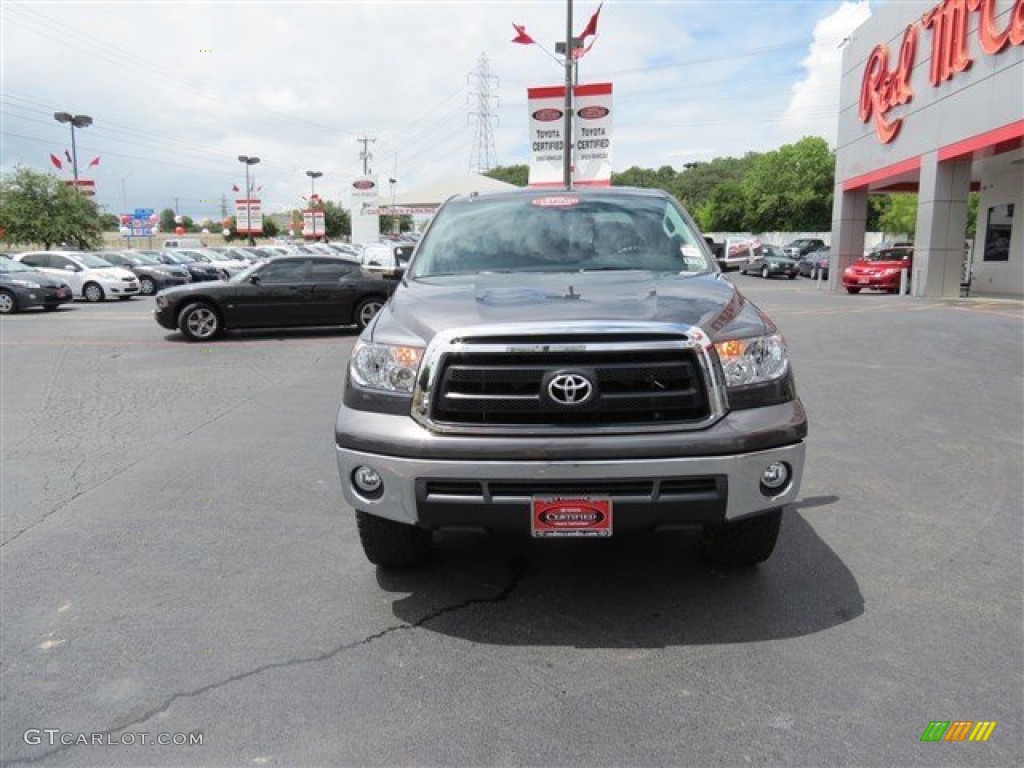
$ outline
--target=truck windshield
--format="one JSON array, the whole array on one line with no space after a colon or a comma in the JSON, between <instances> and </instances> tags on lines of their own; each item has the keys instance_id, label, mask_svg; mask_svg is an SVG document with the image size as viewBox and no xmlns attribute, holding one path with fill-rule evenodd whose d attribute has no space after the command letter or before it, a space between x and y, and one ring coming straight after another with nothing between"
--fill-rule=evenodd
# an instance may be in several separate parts
<instances>
[{"instance_id":1,"label":"truck windshield","mask_svg":"<svg viewBox=\"0 0 1024 768\"><path fill-rule=\"evenodd\" d=\"M702 273L714 270L697 233L690 226L680 208L665 198L623 194L581 195L561 191L546 197L521 195L451 201L439 211L420 244L409 273L412 278L487 272L587 271L594 270L641 270Z\"/></svg>"}]
</instances>

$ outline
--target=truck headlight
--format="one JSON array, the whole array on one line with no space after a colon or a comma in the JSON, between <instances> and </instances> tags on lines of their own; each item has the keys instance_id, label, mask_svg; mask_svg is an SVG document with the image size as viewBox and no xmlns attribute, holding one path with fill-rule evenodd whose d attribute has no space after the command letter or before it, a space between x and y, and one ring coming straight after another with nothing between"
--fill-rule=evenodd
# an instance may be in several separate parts
<instances>
[{"instance_id":1,"label":"truck headlight","mask_svg":"<svg viewBox=\"0 0 1024 768\"><path fill-rule=\"evenodd\" d=\"M782 377L788 371L788 355L784 340L780 334L766 336L717 342L715 346L723 368L727 386L734 387L771 381Z\"/></svg>"},{"instance_id":2,"label":"truck headlight","mask_svg":"<svg viewBox=\"0 0 1024 768\"><path fill-rule=\"evenodd\" d=\"M412 392L419 363L423 352L423 348L372 343L357 341L350 362L350 374L356 383L365 387L398 392Z\"/></svg>"}]
</instances>

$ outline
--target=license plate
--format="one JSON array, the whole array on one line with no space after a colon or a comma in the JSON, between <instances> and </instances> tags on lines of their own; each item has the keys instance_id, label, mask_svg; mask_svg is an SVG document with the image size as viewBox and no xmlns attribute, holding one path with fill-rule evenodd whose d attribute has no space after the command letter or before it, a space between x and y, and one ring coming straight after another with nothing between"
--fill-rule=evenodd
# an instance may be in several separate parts
<instances>
[{"instance_id":1,"label":"license plate","mask_svg":"<svg viewBox=\"0 0 1024 768\"><path fill-rule=\"evenodd\" d=\"M857 283L864 284L870 284L870 281L871 282L869 278L860 278Z\"/></svg>"},{"instance_id":2,"label":"license plate","mask_svg":"<svg viewBox=\"0 0 1024 768\"><path fill-rule=\"evenodd\" d=\"M534 496L531 505L531 535L536 538L563 537L610 537L612 533L612 499L601 496Z\"/></svg>"}]
</instances>

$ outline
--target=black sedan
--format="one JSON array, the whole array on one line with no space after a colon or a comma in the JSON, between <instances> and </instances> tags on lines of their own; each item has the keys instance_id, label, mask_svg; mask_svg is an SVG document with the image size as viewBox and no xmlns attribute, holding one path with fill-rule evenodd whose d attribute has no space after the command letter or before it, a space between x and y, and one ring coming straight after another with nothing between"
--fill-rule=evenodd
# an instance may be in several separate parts
<instances>
[{"instance_id":1,"label":"black sedan","mask_svg":"<svg viewBox=\"0 0 1024 768\"><path fill-rule=\"evenodd\" d=\"M781 249L773 245L763 244L758 255L747 263L740 271L744 274L757 274L764 278L776 276L784 276L794 280L798 274L797 260L785 255Z\"/></svg>"},{"instance_id":2,"label":"black sedan","mask_svg":"<svg viewBox=\"0 0 1024 768\"><path fill-rule=\"evenodd\" d=\"M135 274L139 278L140 291L142 295L151 296L161 289L191 282L192 278L186 267L182 265L167 265L162 263L156 257L138 252L124 251L102 251L98 255L116 266L124 267Z\"/></svg>"},{"instance_id":3,"label":"black sedan","mask_svg":"<svg viewBox=\"0 0 1024 768\"><path fill-rule=\"evenodd\" d=\"M73 298L72 291L66 283L12 259L0 259L0 314L11 314L30 307L42 307L46 310L54 310L62 303L70 302Z\"/></svg>"},{"instance_id":4,"label":"black sedan","mask_svg":"<svg viewBox=\"0 0 1024 768\"><path fill-rule=\"evenodd\" d=\"M183 266L188 270L193 282L206 281L221 281L221 276L216 267L205 262L196 261L191 258L169 250L162 250L144 251L140 250L136 252L152 256L164 265L178 265Z\"/></svg>"},{"instance_id":5,"label":"black sedan","mask_svg":"<svg viewBox=\"0 0 1024 768\"><path fill-rule=\"evenodd\" d=\"M798 267L799 273L803 276L818 280L819 276L823 279L827 279L829 270L830 260L830 247L824 247L801 258L798 262Z\"/></svg>"},{"instance_id":6,"label":"black sedan","mask_svg":"<svg viewBox=\"0 0 1024 768\"><path fill-rule=\"evenodd\" d=\"M162 290L156 296L155 320L164 328L179 330L187 339L207 341L231 329L348 325L365 328L393 292L397 283L364 274L360 265L340 257L300 255L277 257L257 265L227 281L194 284Z\"/></svg>"}]
</instances>

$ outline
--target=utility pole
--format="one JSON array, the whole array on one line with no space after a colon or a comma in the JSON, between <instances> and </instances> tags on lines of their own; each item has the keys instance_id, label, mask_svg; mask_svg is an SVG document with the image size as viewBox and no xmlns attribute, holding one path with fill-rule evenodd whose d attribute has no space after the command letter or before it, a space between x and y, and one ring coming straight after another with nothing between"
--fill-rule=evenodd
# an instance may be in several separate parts
<instances>
[{"instance_id":1,"label":"utility pole","mask_svg":"<svg viewBox=\"0 0 1024 768\"><path fill-rule=\"evenodd\" d=\"M221 219L222 221L227 218L228 214L228 205L227 201L226 194L222 193L221 198L221 203L220 207L221 213Z\"/></svg>"},{"instance_id":2,"label":"utility pole","mask_svg":"<svg viewBox=\"0 0 1024 768\"><path fill-rule=\"evenodd\" d=\"M481 54L476 71L468 74L468 79L475 82L476 90L469 94L469 99L475 102L475 110L469 113L469 119L476 118L476 129L472 153L470 160L470 171L483 172L489 170L497 165L493 130L493 126L496 116L492 111L492 102L497 103L497 95L492 91L492 87L496 90L498 83L498 78L490 72L488 59L485 54Z\"/></svg>"},{"instance_id":3,"label":"utility pole","mask_svg":"<svg viewBox=\"0 0 1024 768\"><path fill-rule=\"evenodd\" d=\"M363 164L363 175L369 175L370 171L369 162L372 158L372 154L368 150L368 144L376 142L376 138L365 137L361 137L356 140L363 144L363 149L360 154Z\"/></svg>"},{"instance_id":4,"label":"utility pole","mask_svg":"<svg viewBox=\"0 0 1024 768\"><path fill-rule=\"evenodd\" d=\"M566 34L565 47L565 82L563 156L563 183L567 189L572 187L572 147L573 143L572 124L573 94L572 96L574 53L572 26L573 22L573 0L567 0Z\"/></svg>"}]
</instances>

